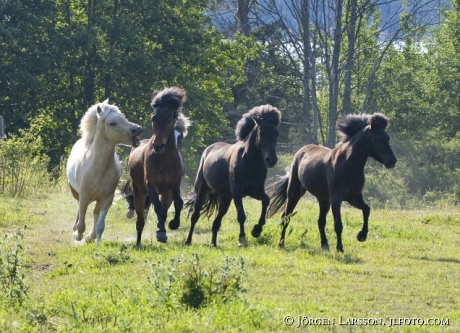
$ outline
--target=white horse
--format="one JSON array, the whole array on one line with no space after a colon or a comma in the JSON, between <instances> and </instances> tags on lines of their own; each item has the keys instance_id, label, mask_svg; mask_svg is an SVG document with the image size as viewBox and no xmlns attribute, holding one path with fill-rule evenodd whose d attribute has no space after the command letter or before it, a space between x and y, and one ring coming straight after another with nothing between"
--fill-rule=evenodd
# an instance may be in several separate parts
<instances>
[{"instance_id":1,"label":"white horse","mask_svg":"<svg viewBox=\"0 0 460 333\"><path fill-rule=\"evenodd\" d=\"M105 219L114 197L115 190L121 176L121 165L115 150L115 144L121 144L136 147L140 144L138 136L144 131L139 125L129 122L116 106L108 104L108 99L90 107L81 120L80 127L83 136L74 144L67 163L67 174L73 196L78 200L79 206L76 221L73 228L75 240L80 241L86 228L85 217L88 206L91 202L97 201L93 212L94 224L93 229L86 237L86 241L90 242L97 238L97 243L101 242L101 237L105 227Z\"/></svg>"}]
</instances>

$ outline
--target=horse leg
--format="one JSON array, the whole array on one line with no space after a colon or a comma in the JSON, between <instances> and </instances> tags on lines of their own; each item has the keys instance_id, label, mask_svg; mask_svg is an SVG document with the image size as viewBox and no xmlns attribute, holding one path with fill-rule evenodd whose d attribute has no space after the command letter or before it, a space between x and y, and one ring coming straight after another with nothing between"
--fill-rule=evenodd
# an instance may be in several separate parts
<instances>
[{"instance_id":1,"label":"horse leg","mask_svg":"<svg viewBox=\"0 0 460 333\"><path fill-rule=\"evenodd\" d=\"M306 193L306 189L302 185L298 177L296 172L291 172L291 174L287 190L287 199L285 209L282 215L282 220L281 224L282 228L281 235L279 243L279 247L284 247L285 243L285 236L287 228L289 224L291 215L293 212L301 197Z\"/></svg>"},{"instance_id":2,"label":"horse leg","mask_svg":"<svg viewBox=\"0 0 460 333\"><path fill-rule=\"evenodd\" d=\"M163 225L157 224L158 230L164 230L165 238L164 242L166 242L167 240L166 233L165 224L167 217L168 211L173 201L174 193L173 191L168 191L168 192L161 195L162 215L163 219L161 220L162 224ZM163 242L161 239L158 239L159 235L157 230L157 240L161 242ZM160 237L162 237L161 234Z\"/></svg>"},{"instance_id":3,"label":"horse leg","mask_svg":"<svg viewBox=\"0 0 460 333\"><path fill-rule=\"evenodd\" d=\"M86 227L85 223L85 219L87 208L89 204L85 199L80 197L79 203L78 220L75 225L73 229L74 231L73 236L74 234L74 239L78 241L81 241L83 237L83 233L85 232Z\"/></svg>"},{"instance_id":4,"label":"horse leg","mask_svg":"<svg viewBox=\"0 0 460 333\"><path fill-rule=\"evenodd\" d=\"M93 227L89 234L85 238L88 243L93 241L97 237L96 232L96 225L99 218L100 213L101 203L100 201L97 201L94 208L93 213Z\"/></svg>"},{"instance_id":5,"label":"horse leg","mask_svg":"<svg viewBox=\"0 0 460 333\"><path fill-rule=\"evenodd\" d=\"M177 188L175 188L173 196L175 212L174 218L169 223L169 227L171 230L175 230L179 228L180 224L180 214L184 204L180 194L180 188L178 185Z\"/></svg>"},{"instance_id":6,"label":"horse leg","mask_svg":"<svg viewBox=\"0 0 460 333\"><path fill-rule=\"evenodd\" d=\"M239 244L240 248L242 246L247 246L247 241L245 232L244 228L244 224L246 220L246 213L245 215L242 199L243 199L242 194L242 190L238 187L235 186L233 190L233 196L235 206L237 210L237 219L240 225Z\"/></svg>"},{"instance_id":7,"label":"horse leg","mask_svg":"<svg viewBox=\"0 0 460 333\"><path fill-rule=\"evenodd\" d=\"M164 212L162 203L160 200L159 195L156 191L152 184L148 181L147 188L148 194L151 202L154 207L154 210L157 216L157 226L156 237L158 242L167 243L167 236L165 226L165 222L166 216ZM138 243L140 240L140 234L138 234Z\"/></svg>"},{"instance_id":8,"label":"horse leg","mask_svg":"<svg viewBox=\"0 0 460 333\"><path fill-rule=\"evenodd\" d=\"M330 209L330 205L329 201L325 200L318 199L320 210L319 215L318 222L317 222L320 234L321 240L321 246L323 250L329 251L330 249L328 243L328 242L325 231L326 221L326 216Z\"/></svg>"},{"instance_id":9,"label":"horse leg","mask_svg":"<svg viewBox=\"0 0 460 333\"><path fill-rule=\"evenodd\" d=\"M193 212L191 218L191 224L188 236L185 242L185 245L190 245L192 241L192 238L195 226L198 221L201 214L201 210L207 198L209 189L203 175L200 169L195 183L195 196L193 204Z\"/></svg>"},{"instance_id":10,"label":"horse leg","mask_svg":"<svg viewBox=\"0 0 460 333\"><path fill-rule=\"evenodd\" d=\"M264 226L266 222L266 216L267 210L270 200L268 195L267 195L264 191L260 197L260 199L262 203L262 209L258 224L254 225L254 226L251 232L252 236L256 238L260 237L261 234Z\"/></svg>"},{"instance_id":11,"label":"horse leg","mask_svg":"<svg viewBox=\"0 0 460 333\"><path fill-rule=\"evenodd\" d=\"M142 233L145 223L144 204L145 206L146 195L145 190L141 190L136 186L133 183L134 205L135 210L137 217L136 223L137 237L137 245L141 245L141 239Z\"/></svg>"},{"instance_id":12,"label":"horse leg","mask_svg":"<svg viewBox=\"0 0 460 333\"><path fill-rule=\"evenodd\" d=\"M341 206L342 200L338 199L339 198L335 198L331 200L332 211L334 219L334 229L336 233L337 241L337 251L342 252L343 254L344 251L342 241L342 236L343 226L341 218Z\"/></svg>"},{"instance_id":13,"label":"horse leg","mask_svg":"<svg viewBox=\"0 0 460 333\"><path fill-rule=\"evenodd\" d=\"M104 231L105 227L105 220L109 210L113 201L113 195L111 195L103 200L101 203L100 213L98 217L97 222L95 226L97 240L97 244L100 244L102 235Z\"/></svg>"},{"instance_id":14,"label":"horse leg","mask_svg":"<svg viewBox=\"0 0 460 333\"><path fill-rule=\"evenodd\" d=\"M224 197L219 195L218 199L219 205L218 209L218 213L214 221L213 220L212 231L212 240L211 244L215 247L217 247L217 234L221 226L221 223L222 219L227 212L231 203L231 198Z\"/></svg>"},{"instance_id":15,"label":"horse leg","mask_svg":"<svg viewBox=\"0 0 460 333\"><path fill-rule=\"evenodd\" d=\"M77 215L75 223L73 229L73 231L76 231L77 230L77 226L79 221L79 208L77 211Z\"/></svg>"},{"instance_id":16,"label":"horse leg","mask_svg":"<svg viewBox=\"0 0 460 333\"><path fill-rule=\"evenodd\" d=\"M363 225L362 230L358 233L357 237L358 241L363 242L367 239L368 229L368 221L370 213L370 208L364 201L364 200L361 193L359 195L352 199L348 201L351 205L361 210L362 210L363 216Z\"/></svg>"}]
</instances>

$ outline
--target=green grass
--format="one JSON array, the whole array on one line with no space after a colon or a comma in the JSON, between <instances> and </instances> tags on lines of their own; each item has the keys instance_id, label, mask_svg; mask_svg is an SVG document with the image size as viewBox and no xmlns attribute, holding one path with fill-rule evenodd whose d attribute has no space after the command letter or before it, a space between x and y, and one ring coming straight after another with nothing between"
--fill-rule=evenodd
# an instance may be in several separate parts
<instances>
[{"instance_id":1,"label":"green grass","mask_svg":"<svg viewBox=\"0 0 460 333\"><path fill-rule=\"evenodd\" d=\"M151 212L143 234L143 246L135 247L135 220L126 219L125 201L116 201L109 212L101 245L73 242L72 232L77 206L67 190L41 198L14 199L0 196L0 229L3 235L12 235L16 228L25 226L23 244L25 252L22 257L28 296L21 306L12 306L0 300L0 332L298 332L302 331L361 332L431 332L460 330L460 209L455 207L442 210L401 211L397 210L371 210L369 239L362 244L355 238L362 225L361 212L347 206L343 207L344 230L343 235L345 254L321 251L319 235L316 224L318 209L315 203L305 199L301 200L291 221L284 250L277 247L280 231L278 217L269 219L260 239L251 238L250 231L260 215L260 202L246 199L248 247L238 248L238 225L233 205L224 219L218 237L218 249L210 247L212 222L205 219L198 222L191 247L182 245L190 227L184 211L181 227L176 231L168 231L168 244L162 244L155 241L155 220ZM215 293L201 306L189 306L183 302L184 291L211 290ZM449 325L400 325L390 327L390 318L425 319L434 318L448 320ZM341 325L359 318L370 318L386 325ZM331 249L335 249L335 237L331 214L328 215L327 233ZM244 270L240 271L234 266L225 266L226 259L236 263L243 258ZM221 295L223 282L233 284L228 294ZM290 326L284 323L286 316L292 316L295 322ZM192 263L196 256L200 260L196 267ZM305 325L314 322L334 325ZM297 329L299 317L303 322Z\"/></svg>"}]
</instances>

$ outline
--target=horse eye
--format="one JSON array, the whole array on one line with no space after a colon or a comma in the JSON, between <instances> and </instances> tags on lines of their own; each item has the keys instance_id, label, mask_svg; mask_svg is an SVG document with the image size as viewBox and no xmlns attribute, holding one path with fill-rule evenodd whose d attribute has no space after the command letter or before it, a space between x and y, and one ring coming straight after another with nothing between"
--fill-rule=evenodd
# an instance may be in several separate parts
<instances>
[{"instance_id":1,"label":"horse eye","mask_svg":"<svg viewBox=\"0 0 460 333\"><path fill-rule=\"evenodd\" d=\"M117 124L115 122L111 122L110 124L111 126L115 126Z\"/></svg>"}]
</instances>

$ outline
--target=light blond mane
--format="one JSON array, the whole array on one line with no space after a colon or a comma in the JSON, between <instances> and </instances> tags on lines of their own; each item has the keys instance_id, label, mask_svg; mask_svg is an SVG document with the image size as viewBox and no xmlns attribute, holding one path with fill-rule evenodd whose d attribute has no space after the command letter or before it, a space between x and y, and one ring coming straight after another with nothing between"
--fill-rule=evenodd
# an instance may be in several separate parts
<instances>
[{"instance_id":1,"label":"light blond mane","mask_svg":"<svg viewBox=\"0 0 460 333\"><path fill-rule=\"evenodd\" d=\"M80 124L80 129L85 146L89 146L93 141L96 134L97 122L98 122L97 111L99 105L103 111L102 114L102 119L106 117L110 112L114 112L121 113L118 107L114 105L108 105L108 99L103 102L96 104L90 107L82 118Z\"/></svg>"}]
</instances>

